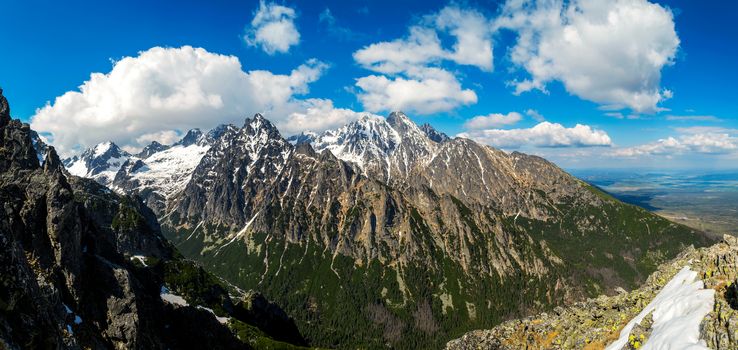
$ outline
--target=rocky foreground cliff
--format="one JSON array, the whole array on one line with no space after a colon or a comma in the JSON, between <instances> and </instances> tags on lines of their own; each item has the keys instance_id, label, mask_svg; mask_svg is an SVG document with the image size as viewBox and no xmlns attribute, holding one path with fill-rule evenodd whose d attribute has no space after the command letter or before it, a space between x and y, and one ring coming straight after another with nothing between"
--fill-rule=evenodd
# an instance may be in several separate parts
<instances>
[{"instance_id":1,"label":"rocky foreground cliff","mask_svg":"<svg viewBox=\"0 0 738 350\"><path fill-rule=\"evenodd\" d=\"M72 176L65 170L53 147L38 147L37 137L26 124L11 119L8 102L0 89L0 349L166 349L203 348L244 349L305 344L293 322L276 306L259 294L226 289L230 287L191 262L183 259L162 236L154 214L136 198L119 195L91 180ZM41 163L36 153L43 151Z\"/></svg>"},{"instance_id":2,"label":"rocky foreground cliff","mask_svg":"<svg viewBox=\"0 0 738 350\"><path fill-rule=\"evenodd\" d=\"M722 242L707 248L689 248L674 259L661 265L647 280L643 286L631 292L609 297L604 296L577 303L570 307L557 307L551 312L506 322L489 330L472 331L460 338L449 342L446 347L450 350L485 349L641 349L738 349L738 239L727 235Z\"/></svg>"}]
</instances>

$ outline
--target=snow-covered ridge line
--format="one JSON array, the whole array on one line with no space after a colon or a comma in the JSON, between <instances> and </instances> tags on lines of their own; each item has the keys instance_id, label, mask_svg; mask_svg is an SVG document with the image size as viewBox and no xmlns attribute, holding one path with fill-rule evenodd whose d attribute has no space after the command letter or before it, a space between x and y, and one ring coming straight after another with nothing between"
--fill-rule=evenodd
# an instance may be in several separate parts
<instances>
[{"instance_id":1,"label":"snow-covered ridge line","mask_svg":"<svg viewBox=\"0 0 738 350\"><path fill-rule=\"evenodd\" d=\"M401 112L394 112L385 117L367 115L336 130L329 130L319 135L311 132L305 132L285 140L268 120L259 114L247 119L241 128L231 125L221 125L206 133L196 129L191 130L179 141L171 145L163 145L153 141L138 154L132 155L124 151L112 142L104 142L88 149L81 155L65 160L65 165L73 175L90 178L122 194L143 194L144 202L156 211L165 208L169 200L186 188L197 168L217 144L217 151L225 151L223 137L236 137L242 148L242 153L251 159L251 163L239 172L234 172L234 178L240 174L264 173L271 164L278 174L292 153L285 152L275 159L256 167L264 151L288 142L296 143L310 143L318 154L326 149L338 158L356 165L367 176L375 175L385 182L406 176L415 167L429 163L437 152L441 143L450 138L426 124L421 128Z\"/></svg>"},{"instance_id":2,"label":"snow-covered ridge line","mask_svg":"<svg viewBox=\"0 0 738 350\"><path fill-rule=\"evenodd\" d=\"M317 153L328 150L338 158L357 165L365 175L374 172L383 177L385 181L389 181L395 173L406 174L413 167L429 163L438 148L439 144L451 139L446 135L437 131L427 124L421 128L413 122L403 112L393 112L386 118L368 115L335 130L328 130L320 134L305 132L287 139L294 144L303 143L310 143Z\"/></svg>"}]
</instances>

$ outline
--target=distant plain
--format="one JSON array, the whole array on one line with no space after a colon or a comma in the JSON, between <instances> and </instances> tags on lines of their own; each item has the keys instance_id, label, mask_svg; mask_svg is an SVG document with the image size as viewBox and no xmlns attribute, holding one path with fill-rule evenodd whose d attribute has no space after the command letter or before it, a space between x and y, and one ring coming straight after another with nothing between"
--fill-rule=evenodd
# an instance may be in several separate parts
<instances>
[{"instance_id":1,"label":"distant plain","mask_svg":"<svg viewBox=\"0 0 738 350\"><path fill-rule=\"evenodd\" d=\"M585 181L598 187L625 202L643 207L673 221L719 236L723 234L738 235L738 170L713 173L681 172L631 172L620 170L599 170L571 170L573 174Z\"/></svg>"}]
</instances>

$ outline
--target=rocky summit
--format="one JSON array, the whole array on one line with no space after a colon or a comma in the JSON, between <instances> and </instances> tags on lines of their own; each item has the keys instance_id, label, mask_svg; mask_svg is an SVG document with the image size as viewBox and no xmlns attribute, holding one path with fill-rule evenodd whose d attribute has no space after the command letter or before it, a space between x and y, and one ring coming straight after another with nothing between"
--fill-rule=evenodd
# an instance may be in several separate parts
<instances>
[{"instance_id":1,"label":"rocky summit","mask_svg":"<svg viewBox=\"0 0 738 350\"><path fill-rule=\"evenodd\" d=\"M141 195L156 213L164 234L184 256L200 263L208 271L238 288L258 290L283 307L310 345L334 348L435 348L472 329L489 328L506 320L549 310L581 299L638 287L655 268L691 244L703 246L714 242L703 234L617 200L570 175L542 158L515 152L509 153L462 138L449 138L428 126L419 127L400 111L385 118L366 116L335 130L302 134L286 140L268 119L259 114L245 120L243 126L225 125L210 131L206 143L193 140L164 147L154 145L120 168L113 183L114 191ZM182 167L162 166L157 174L154 159L169 159L160 164L188 164ZM201 144L198 152L171 153Z\"/></svg>"},{"instance_id":2,"label":"rocky summit","mask_svg":"<svg viewBox=\"0 0 738 350\"><path fill-rule=\"evenodd\" d=\"M306 344L292 320L276 305L266 300L261 294L239 290L212 275L193 262L185 259L162 236L154 213L136 198L114 193L92 180L71 175L63 166L53 147L46 146L43 161L39 162L34 145L34 134L27 125L10 118L7 100L0 93L0 261L0 349L171 349L204 348L245 349L256 347L281 348Z\"/></svg>"}]
</instances>

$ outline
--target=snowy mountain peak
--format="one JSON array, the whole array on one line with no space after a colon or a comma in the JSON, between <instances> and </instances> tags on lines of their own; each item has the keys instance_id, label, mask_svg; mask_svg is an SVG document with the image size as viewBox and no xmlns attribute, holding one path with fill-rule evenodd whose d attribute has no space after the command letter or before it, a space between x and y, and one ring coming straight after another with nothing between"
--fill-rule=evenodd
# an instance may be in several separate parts
<instances>
[{"instance_id":1,"label":"snowy mountain peak","mask_svg":"<svg viewBox=\"0 0 738 350\"><path fill-rule=\"evenodd\" d=\"M404 141L418 145L422 145L429 142L429 140L425 132L406 115L402 112L392 112L387 118L388 124L401 135Z\"/></svg>"},{"instance_id":2,"label":"snowy mountain peak","mask_svg":"<svg viewBox=\"0 0 738 350\"><path fill-rule=\"evenodd\" d=\"M386 119L393 127L405 125L415 125L410 119L407 115L400 111L395 111L390 113L388 117Z\"/></svg>"},{"instance_id":3,"label":"snowy mountain peak","mask_svg":"<svg viewBox=\"0 0 738 350\"><path fill-rule=\"evenodd\" d=\"M139 152L136 156L140 158L146 158L150 156L155 153L160 152L169 148L169 146L163 145L160 143L156 141L152 141L150 144L143 148L141 152Z\"/></svg>"},{"instance_id":4,"label":"snowy mountain peak","mask_svg":"<svg viewBox=\"0 0 738 350\"><path fill-rule=\"evenodd\" d=\"M100 157L104 155L108 152L115 152L119 149L117 145L116 145L111 141L108 141L97 144L93 149L94 158L95 157Z\"/></svg>"},{"instance_id":5,"label":"snowy mountain peak","mask_svg":"<svg viewBox=\"0 0 738 350\"><path fill-rule=\"evenodd\" d=\"M273 137L274 136L279 135L279 131L277 129L270 121L265 118L261 114L257 113L251 118L246 118L244 125L243 130L252 135L258 134L262 131L266 131L267 134Z\"/></svg>"},{"instance_id":6,"label":"snowy mountain peak","mask_svg":"<svg viewBox=\"0 0 738 350\"><path fill-rule=\"evenodd\" d=\"M298 145L306 143L309 144L313 143L319 136L318 134L311 131L304 131L298 134L291 136L286 140L294 145Z\"/></svg>"},{"instance_id":7,"label":"snowy mountain peak","mask_svg":"<svg viewBox=\"0 0 738 350\"><path fill-rule=\"evenodd\" d=\"M78 176L92 178L101 183L107 185L111 184L118 169L132 156L124 151L111 141L107 141L98 144L88 149L81 155L65 160L64 164L71 174Z\"/></svg>"},{"instance_id":8,"label":"snowy mountain peak","mask_svg":"<svg viewBox=\"0 0 738 350\"><path fill-rule=\"evenodd\" d=\"M329 130L317 137L313 137L311 143L317 152L328 150L340 159L357 164L365 174L371 174L379 177L389 182L391 178L407 176L409 170L415 167L419 162L424 163L433 157L437 143L428 138L425 131L420 128L402 112L393 112L386 118L366 115L336 130Z\"/></svg>"},{"instance_id":9,"label":"snowy mountain peak","mask_svg":"<svg viewBox=\"0 0 738 350\"><path fill-rule=\"evenodd\" d=\"M218 139L226 133L230 132L234 132L238 130L236 126L232 124L221 124L207 132L205 137L209 144L213 141Z\"/></svg>"},{"instance_id":10,"label":"snowy mountain peak","mask_svg":"<svg viewBox=\"0 0 738 350\"><path fill-rule=\"evenodd\" d=\"M201 130L197 128L188 131L186 135L179 141L174 145L176 145L189 146L197 143L201 141L203 134Z\"/></svg>"}]
</instances>

